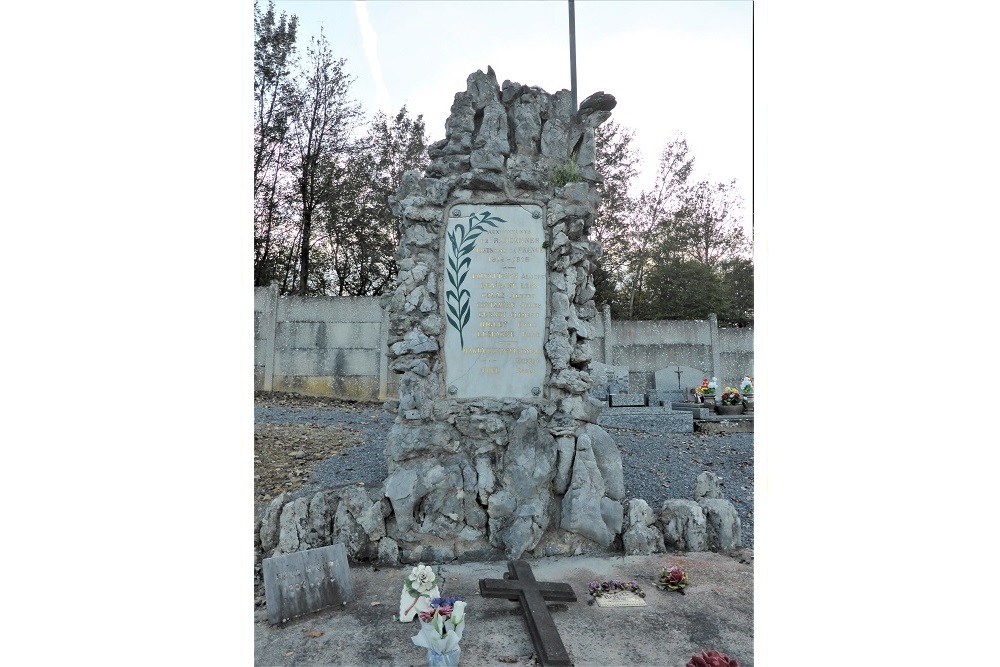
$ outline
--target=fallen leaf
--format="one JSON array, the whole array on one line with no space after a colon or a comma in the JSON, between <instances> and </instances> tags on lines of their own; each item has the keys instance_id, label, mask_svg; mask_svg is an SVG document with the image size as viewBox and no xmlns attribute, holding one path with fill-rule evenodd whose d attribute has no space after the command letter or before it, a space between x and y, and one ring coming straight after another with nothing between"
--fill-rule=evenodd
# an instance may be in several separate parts
<instances>
[{"instance_id":1,"label":"fallen leaf","mask_svg":"<svg viewBox=\"0 0 1000 667\"><path fill-rule=\"evenodd\" d=\"M306 632L307 636L315 638L323 635L323 632L319 631L315 629L311 629Z\"/></svg>"},{"instance_id":2,"label":"fallen leaf","mask_svg":"<svg viewBox=\"0 0 1000 667\"><path fill-rule=\"evenodd\" d=\"M508 663L516 663L519 659L515 656L502 656L497 659L501 662Z\"/></svg>"}]
</instances>

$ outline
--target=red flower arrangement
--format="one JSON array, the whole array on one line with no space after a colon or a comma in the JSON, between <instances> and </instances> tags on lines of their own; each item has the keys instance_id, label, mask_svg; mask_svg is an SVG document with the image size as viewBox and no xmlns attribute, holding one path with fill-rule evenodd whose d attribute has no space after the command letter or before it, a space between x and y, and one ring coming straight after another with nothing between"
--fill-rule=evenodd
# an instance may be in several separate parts
<instances>
[{"instance_id":1,"label":"red flower arrangement","mask_svg":"<svg viewBox=\"0 0 1000 667\"><path fill-rule=\"evenodd\" d=\"M685 667L739 667L738 661L730 658L725 654L720 653L714 650L707 651L709 652L702 651L701 656L692 656Z\"/></svg>"}]
</instances>

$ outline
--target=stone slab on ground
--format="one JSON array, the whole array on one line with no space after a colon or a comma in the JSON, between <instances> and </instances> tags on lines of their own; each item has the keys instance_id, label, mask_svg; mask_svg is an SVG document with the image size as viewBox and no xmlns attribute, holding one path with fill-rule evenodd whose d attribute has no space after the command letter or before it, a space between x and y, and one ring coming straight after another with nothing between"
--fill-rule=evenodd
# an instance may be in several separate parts
<instances>
[{"instance_id":1,"label":"stone slab on ground","mask_svg":"<svg viewBox=\"0 0 1000 667\"><path fill-rule=\"evenodd\" d=\"M598 419L598 425L620 428L630 428L659 433L690 433L694 430L692 413L685 411L673 411L670 407L662 406L656 406L639 407L605 408L601 413Z\"/></svg>"},{"instance_id":2,"label":"stone slab on ground","mask_svg":"<svg viewBox=\"0 0 1000 667\"><path fill-rule=\"evenodd\" d=\"M647 398L645 394L612 394L608 396L610 407L629 407L646 406Z\"/></svg>"},{"instance_id":3,"label":"stone slab on ground","mask_svg":"<svg viewBox=\"0 0 1000 667\"><path fill-rule=\"evenodd\" d=\"M753 552L745 549L730 556L710 552L605 558L589 557L563 557L529 560L537 580L569 582L580 602L550 604L551 614L575 667L618 665L682 665L703 649L716 649L738 660L742 667L753 667ZM413 645L410 638L417 633L418 623L393 622L403 579L411 568L379 568L355 564L351 570L356 599L339 609L327 609L276 627L268 624L263 608L254 613L255 666L261 667L307 664L393 666L426 664L426 650ZM438 573L444 578L441 594L467 600L466 626L461 646L461 665L501 665L501 658L516 657L516 664L525 664L534 651L519 602L478 596L478 581L482 578L501 578L506 570L506 561L441 565ZM592 581L637 580L646 592L647 607L607 608L587 604L587 585ZM653 586L663 567L676 564L688 571L690 582L685 595L660 591Z\"/></svg>"},{"instance_id":4,"label":"stone slab on ground","mask_svg":"<svg viewBox=\"0 0 1000 667\"><path fill-rule=\"evenodd\" d=\"M722 416L715 415L704 419L700 419L694 423L695 431L702 433L709 434L730 433L754 433L754 420L752 415Z\"/></svg>"},{"instance_id":5,"label":"stone slab on ground","mask_svg":"<svg viewBox=\"0 0 1000 667\"><path fill-rule=\"evenodd\" d=\"M264 559L262 565L269 623L278 623L353 599L347 556L344 545L339 543L320 548L280 555Z\"/></svg>"},{"instance_id":6,"label":"stone slab on ground","mask_svg":"<svg viewBox=\"0 0 1000 667\"><path fill-rule=\"evenodd\" d=\"M672 403L671 406L674 411L686 411L691 412L695 420L706 419L714 415L713 411L702 404L694 403Z\"/></svg>"}]
</instances>

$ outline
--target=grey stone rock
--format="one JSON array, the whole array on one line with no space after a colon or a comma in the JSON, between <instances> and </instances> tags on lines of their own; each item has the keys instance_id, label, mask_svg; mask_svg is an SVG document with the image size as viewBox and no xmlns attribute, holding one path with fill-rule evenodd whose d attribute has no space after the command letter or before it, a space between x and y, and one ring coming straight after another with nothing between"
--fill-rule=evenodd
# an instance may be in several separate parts
<instances>
[{"instance_id":1,"label":"grey stone rock","mask_svg":"<svg viewBox=\"0 0 1000 667\"><path fill-rule=\"evenodd\" d=\"M646 555L665 551L664 538L661 532L656 526L646 525L641 520L634 522L630 520L627 528L622 536L623 549L626 555ZM630 502L630 515L633 509ZM640 499L639 502L646 503ZM649 510L647 505L645 510Z\"/></svg>"},{"instance_id":2,"label":"grey stone rock","mask_svg":"<svg viewBox=\"0 0 1000 667\"><path fill-rule=\"evenodd\" d=\"M491 518L504 518L512 516L517 506L517 500L506 488L499 491L489 496L488 513Z\"/></svg>"},{"instance_id":3,"label":"grey stone rock","mask_svg":"<svg viewBox=\"0 0 1000 667\"><path fill-rule=\"evenodd\" d=\"M565 494L569 487L575 450L575 437L570 437L564 436L556 438L557 458L557 471L555 479L555 492L560 495Z\"/></svg>"},{"instance_id":4,"label":"grey stone rock","mask_svg":"<svg viewBox=\"0 0 1000 667\"><path fill-rule=\"evenodd\" d=\"M590 438L596 462L600 470L605 484L607 497L616 500L620 500L625 496L623 469L621 453L613 438L605 429L595 424L586 424L579 430L578 439L582 433Z\"/></svg>"},{"instance_id":5,"label":"grey stone rock","mask_svg":"<svg viewBox=\"0 0 1000 667\"><path fill-rule=\"evenodd\" d=\"M424 334L420 331L415 329L406 334L403 340L393 344L390 348L394 354L398 356L404 354L416 354L424 352L430 352L439 350L437 342Z\"/></svg>"},{"instance_id":6,"label":"grey stone rock","mask_svg":"<svg viewBox=\"0 0 1000 667\"><path fill-rule=\"evenodd\" d=\"M471 166L476 169L481 169L498 172L502 171L504 163L504 156L498 152L493 152L482 149L474 149L471 154Z\"/></svg>"},{"instance_id":7,"label":"grey stone rock","mask_svg":"<svg viewBox=\"0 0 1000 667\"><path fill-rule=\"evenodd\" d=\"M399 550L398 543L390 537L383 537L378 544L377 560L380 564L387 565L399 565Z\"/></svg>"},{"instance_id":8,"label":"grey stone rock","mask_svg":"<svg viewBox=\"0 0 1000 667\"><path fill-rule=\"evenodd\" d=\"M700 502L704 499L721 499L723 496L721 490L719 478L713 472L705 471L700 474L697 478L695 487L693 497L696 502Z\"/></svg>"},{"instance_id":9,"label":"grey stone rock","mask_svg":"<svg viewBox=\"0 0 1000 667\"><path fill-rule=\"evenodd\" d=\"M485 107L491 102L499 101L500 89L491 66L486 74L480 70L467 76L467 92L471 100L472 105L475 110L479 110Z\"/></svg>"},{"instance_id":10,"label":"grey stone rock","mask_svg":"<svg viewBox=\"0 0 1000 667\"><path fill-rule=\"evenodd\" d=\"M508 128L507 113L503 105L493 101L485 107L480 128L473 141L473 147L506 156L510 155L510 147L508 137Z\"/></svg>"},{"instance_id":11,"label":"grey stone rock","mask_svg":"<svg viewBox=\"0 0 1000 667\"><path fill-rule=\"evenodd\" d=\"M584 130L583 135L583 140L580 149L578 153L576 162L581 168L581 173L585 167L592 166L596 160L596 147L594 136L594 130L589 128Z\"/></svg>"},{"instance_id":12,"label":"grey stone rock","mask_svg":"<svg viewBox=\"0 0 1000 667\"><path fill-rule=\"evenodd\" d=\"M627 529L622 535L623 548L626 555L646 555L665 551L664 538L660 531L654 526L644 526L635 523Z\"/></svg>"},{"instance_id":13,"label":"grey stone rock","mask_svg":"<svg viewBox=\"0 0 1000 667\"><path fill-rule=\"evenodd\" d=\"M582 116L582 124L585 129L595 129L609 119L612 114L608 111L596 111Z\"/></svg>"},{"instance_id":14,"label":"grey stone rock","mask_svg":"<svg viewBox=\"0 0 1000 667\"><path fill-rule=\"evenodd\" d=\"M530 99L528 95L522 95L519 103L515 104L513 108L515 152L522 155L538 155L539 144L541 132L541 121L539 105L536 101Z\"/></svg>"},{"instance_id":15,"label":"grey stone rock","mask_svg":"<svg viewBox=\"0 0 1000 667\"><path fill-rule=\"evenodd\" d=\"M602 403L588 396L570 396L560 400L560 410L567 416L577 420L592 424L596 424L600 416L602 408Z\"/></svg>"},{"instance_id":16,"label":"grey stone rock","mask_svg":"<svg viewBox=\"0 0 1000 667\"><path fill-rule=\"evenodd\" d=\"M291 553L308 548L307 536L310 528L308 513L308 500L304 498L298 498L286 504L282 509L279 524L279 531L278 542L274 554L280 554Z\"/></svg>"},{"instance_id":17,"label":"grey stone rock","mask_svg":"<svg viewBox=\"0 0 1000 667\"><path fill-rule=\"evenodd\" d=\"M552 117L560 119L564 121L568 121L576 110L573 109L572 92L564 89L553 94L551 101L552 112Z\"/></svg>"},{"instance_id":18,"label":"grey stone rock","mask_svg":"<svg viewBox=\"0 0 1000 667\"><path fill-rule=\"evenodd\" d=\"M559 119L553 119L546 122L543 126L541 134L541 154L553 157L559 160L565 160L568 156L568 123Z\"/></svg>"},{"instance_id":19,"label":"grey stone rock","mask_svg":"<svg viewBox=\"0 0 1000 667\"><path fill-rule=\"evenodd\" d=\"M279 529L279 521L282 509L289 499L289 495L286 491L270 501L262 516L259 531L259 536L263 553L267 554L273 550L278 544Z\"/></svg>"},{"instance_id":20,"label":"grey stone rock","mask_svg":"<svg viewBox=\"0 0 1000 667\"><path fill-rule=\"evenodd\" d=\"M503 191L504 187L504 180L502 175L487 171L481 170L474 170L462 174L458 182L460 186L476 190L499 191Z\"/></svg>"},{"instance_id":21,"label":"grey stone rock","mask_svg":"<svg viewBox=\"0 0 1000 667\"><path fill-rule=\"evenodd\" d=\"M336 508L336 504L331 508L327 501L326 493L318 492L310 500L308 513L309 523L309 531L306 537L306 543L312 548L329 545L331 537L330 531L332 520L332 513ZM378 521L381 523L381 516Z\"/></svg>"},{"instance_id":22,"label":"grey stone rock","mask_svg":"<svg viewBox=\"0 0 1000 667\"><path fill-rule=\"evenodd\" d=\"M570 487L563 499L561 509L562 513L560 527L586 537L602 545L609 545L614 539L604 520L602 512L601 499L605 494L605 484L595 459L590 437L584 434L577 437L577 444Z\"/></svg>"},{"instance_id":23,"label":"grey stone rock","mask_svg":"<svg viewBox=\"0 0 1000 667\"><path fill-rule=\"evenodd\" d=\"M614 96L603 91L599 91L584 99L580 104L579 111L581 113L588 111L610 111L614 109L617 104L617 102Z\"/></svg>"},{"instance_id":24,"label":"grey stone rock","mask_svg":"<svg viewBox=\"0 0 1000 667\"><path fill-rule=\"evenodd\" d=\"M624 520L624 508L621 502L605 497L601 499L601 509L602 517L610 532L616 535L621 534Z\"/></svg>"},{"instance_id":25,"label":"grey stone rock","mask_svg":"<svg viewBox=\"0 0 1000 667\"><path fill-rule=\"evenodd\" d=\"M730 551L742 546L741 523L737 511L730 501L719 498L707 498L700 501L699 503L705 515L707 528L707 539L708 549L714 551Z\"/></svg>"},{"instance_id":26,"label":"grey stone rock","mask_svg":"<svg viewBox=\"0 0 1000 667\"><path fill-rule=\"evenodd\" d=\"M476 486L476 491L480 503L486 506L495 488L495 473L488 457L477 457L475 466L477 479Z\"/></svg>"},{"instance_id":27,"label":"grey stone rock","mask_svg":"<svg viewBox=\"0 0 1000 667\"><path fill-rule=\"evenodd\" d=\"M656 516L645 500L640 498L635 499L631 499L628 504L628 521L630 526L633 525L652 526L656 519Z\"/></svg>"},{"instance_id":28,"label":"grey stone rock","mask_svg":"<svg viewBox=\"0 0 1000 667\"><path fill-rule=\"evenodd\" d=\"M520 98L528 89L528 87L516 82L512 82L509 80L505 80L502 86L501 101L504 105L508 105L515 100Z\"/></svg>"},{"instance_id":29,"label":"grey stone rock","mask_svg":"<svg viewBox=\"0 0 1000 667\"><path fill-rule=\"evenodd\" d=\"M475 111L472 101L467 93L457 93L450 111L450 115L446 121L446 133L449 139L455 136L459 136L465 133L471 133L475 128L474 121Z\"/></svg>"},{"instance_id":30,"label":"grey stone rock","mask_svg":"<svg viewBox=\"0 0 1000 667\"><path fill-rule=\"evenodd\" d=\"M674 549L697 552L707 550L707 527L705 515L700 505L693 501L678 499L670 499L665 501L660 512L659 525L663 534L665 546Z\"/></svg>"}]
</instances>

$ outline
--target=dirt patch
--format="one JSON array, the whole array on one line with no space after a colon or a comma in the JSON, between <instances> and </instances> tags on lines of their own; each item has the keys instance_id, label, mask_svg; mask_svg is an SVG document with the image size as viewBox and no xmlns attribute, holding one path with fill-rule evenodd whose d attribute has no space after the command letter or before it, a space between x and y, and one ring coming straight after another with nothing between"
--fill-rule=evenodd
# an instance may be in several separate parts
<instances>
[{"instance_id":1,"label":"dirt patch","mask_svg":"<svg viewBox=\"0 0 1000 667\"><path fill-rule=\"evenodd\" d=\"M327 459L364 442L358 431L337 425L321 424L292 424L254 423L254 495L255 513L258 519L269 501L282 493L302 489L317 462ZM255 396L255 407L309 408L334 407L360 412L371 411L372 404L346 402L328 398L258 392Z\"/></svg>"}]
</instances>

